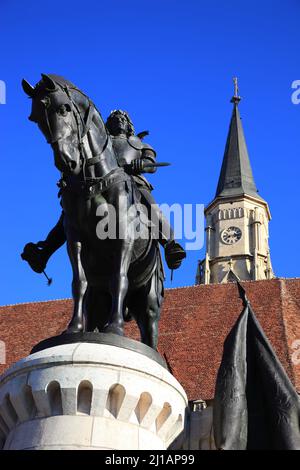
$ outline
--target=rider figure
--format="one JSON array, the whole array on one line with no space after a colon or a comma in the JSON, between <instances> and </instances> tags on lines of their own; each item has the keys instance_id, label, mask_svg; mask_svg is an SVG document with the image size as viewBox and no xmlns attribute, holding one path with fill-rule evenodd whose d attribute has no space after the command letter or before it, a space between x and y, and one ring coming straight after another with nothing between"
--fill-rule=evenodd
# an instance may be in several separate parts
<instances>
[{"instance_id":1,"label":"rider figure","mask_svg":"<svg viewBox=\"0 0 300 470\"><path fill-rule=\"evenodd\" d=\"M116 110L111 112L107 120L106 125L112 139L112 145L116 155L119 165L128 173L132 176L136 184L141 195L141 202L147 207L149 215L151 210L152 219L159 225L159 243L165 248L165 256L167 264L170 269L177 269L181 264L183 258L187 255L181 245L174 240L174 233L169 223L162 213L159 209L151 193L153 187L141 173L154 173L157 168L146 165L155 163L156 159L156 154L153 148L142 141L143 137L149 133L147 131L137 135L136 136L132 122L129 116L125 111L120 110ZM45 241L27 245L26 259L34 271L41 272L45 269L47 262L50 257L66 240L63 224L63 219L64 215L63 211L57 224L49 233Z\"/></svg>"}]
</instances>

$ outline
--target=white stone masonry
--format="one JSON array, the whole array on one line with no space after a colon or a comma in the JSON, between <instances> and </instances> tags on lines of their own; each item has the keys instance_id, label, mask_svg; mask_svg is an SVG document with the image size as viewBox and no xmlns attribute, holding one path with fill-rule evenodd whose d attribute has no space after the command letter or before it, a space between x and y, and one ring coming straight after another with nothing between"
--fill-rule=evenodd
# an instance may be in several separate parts
<instances>
[{"instance_id":1,"label":"white stone masonry","mask_svg":"<svg viewBox=\"0 0 300 470\"><path fill-rule=\"evenodd\" d=\"M32 354L12 366L0 379L0 448L9 450L22 449L142 449L155 450L166 449L184 429L187 398L183 389L176 379L163 367L155 361L140 353L110 345L86 343L76 343L57 346Z\"/></svg>"}]
</instances>

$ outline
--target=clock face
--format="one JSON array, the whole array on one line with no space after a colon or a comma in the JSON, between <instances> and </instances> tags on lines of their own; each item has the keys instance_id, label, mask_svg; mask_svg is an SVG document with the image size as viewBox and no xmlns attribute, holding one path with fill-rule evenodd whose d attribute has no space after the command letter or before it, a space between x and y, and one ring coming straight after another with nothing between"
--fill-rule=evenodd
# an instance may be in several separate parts
<instances>
[{"instance_id":1,"label":"clock face","mask_svg":"<svg viewBox=\"0 0 300 470\"><path fill-rule=\"evenodd\" d=\"M222 231L221 236L222 241L227 244L233 244L235 243L241 239L242 234L241 230L237 227L232 226Z\"/></svg>"}]
</instances>

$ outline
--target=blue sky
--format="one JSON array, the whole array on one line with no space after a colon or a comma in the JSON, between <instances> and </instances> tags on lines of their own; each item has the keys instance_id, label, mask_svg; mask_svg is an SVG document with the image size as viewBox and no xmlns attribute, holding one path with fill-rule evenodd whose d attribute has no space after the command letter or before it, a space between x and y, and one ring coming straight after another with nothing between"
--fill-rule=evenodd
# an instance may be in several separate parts
<instances>
[{"instance_id":1,"label":"blue sky","mask_svg":"<svg viewBox=\"0 0 300 470\"><path fill-rule=\"evenodd\" d=\"M162 169L150 178L155 188L154 196L158 202L207 204L214 196L220 169L231 112L230 99L233 93L232 76L238 75L242 99L240 109L256 183L260 193L269 203L273 219L270 225L270 240L272 263L277 276L296 277L300 274L300 256L298 245L300 225L298 213L299 183L300 106L291 103L292 82L300 78L299 30L300 2L295 0L243 0L212 1L192 0L134 0L105 2L93 0L83 2L50 0L21 2L14 0L0 0L0 24L1 58L0 79L5 81L7 88L7 104L0 105L1 211L1 229L0 304L70 297L71 272L64 247L55 254L48 265L47 271L55 280L49 289L43 277L32 272L20 256L24 243L44 238L59 216L60 210L56 184L59 175L54 166L51 149L35 126L27 120L31 104L23 93L20 83L23 77L35 84L42 73L55 73L65 76L86 92L106 117L112 109L121 108L129 111L137 131L150 129L148 141L157 151L158 161L171 161L172 167ZM175 272L172 287L193 284L198 259L203 258L203 251L189 251L188 258L181 269ZM166 287L171 286L169 272Z\"/></svg>"}]
</instances>

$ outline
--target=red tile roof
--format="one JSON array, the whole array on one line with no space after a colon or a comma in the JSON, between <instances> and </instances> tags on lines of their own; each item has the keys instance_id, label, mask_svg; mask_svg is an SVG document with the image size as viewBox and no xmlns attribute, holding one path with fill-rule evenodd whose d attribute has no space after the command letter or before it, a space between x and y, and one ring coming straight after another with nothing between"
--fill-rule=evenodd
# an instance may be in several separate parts
<instances>
[{"instance_id":1,"label":"red tile roof","mask_svg":"<svg viewBox=\"0 0 300 470\"><path fill-rule=\"evenodd\" d=\"M190 400L213 398L216 375L221 359L224 340L242 310L242 303L238 296L237 287L233 284L214 284L185 287L167 290L160 325L159 351L165 355L174 375L184 387ZM292 357L295 352L293 342L300 339L300 279L274 279L266 281L252 281L243 283L257 317L294 385L300 392L300 364L293 363ZM27 355L35 344L45 338L59 334L64 330L70 318L72 302L68 299L44 302L38 302L0 307L0 339L6 343L7 354L6 365L0 365L0 374L12 363ZM139 339L137 327L132 322L126 326L127 335ZM298 357L300 360L300 347Z\"/></svg>"}]
</instances>

